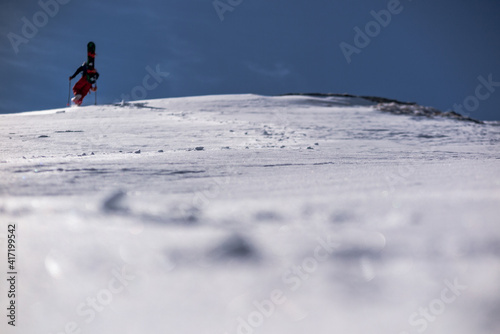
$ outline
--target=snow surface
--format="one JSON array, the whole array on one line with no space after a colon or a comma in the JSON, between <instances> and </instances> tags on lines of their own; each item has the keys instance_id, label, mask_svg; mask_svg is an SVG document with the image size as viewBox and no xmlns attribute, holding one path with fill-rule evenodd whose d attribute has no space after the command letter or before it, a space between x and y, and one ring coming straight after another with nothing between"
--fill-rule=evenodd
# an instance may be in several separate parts
<instances>
[{"instance_id":1,"label":"snow surface","mask_svg":"<svg viewBox=\"0 0 500 334\"><path fill-rule=\"evenodd\" d=\"M441 117L398 115L377 110L376 103L360 98L337 97L229 95L152 100L116 105L69 108L0 116L0 205L1 333L288 333L500 333L500 288L500 123L481 124ZM6 324L6 223L18 224L18 311L16 328Z\"/></svg>"}]
</instances>

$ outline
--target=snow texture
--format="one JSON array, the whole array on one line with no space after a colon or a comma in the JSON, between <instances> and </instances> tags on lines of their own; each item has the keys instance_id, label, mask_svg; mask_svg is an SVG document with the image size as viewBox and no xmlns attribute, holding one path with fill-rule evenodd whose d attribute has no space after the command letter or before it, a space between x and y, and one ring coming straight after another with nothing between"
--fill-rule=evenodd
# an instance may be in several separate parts
<instances>
[{"instance_id":1,"label":"snow texture","mask_svg":"<svg viewBox=\"0 0 500 334\"><path fill-rule=\"evenodd\" d=\"M490 122L483 124L419 106L352 96L306 95L271 97L252 95L222 95L142 101L112 105L69 108L0 116L1 153L0 160L0 247L6 249L6 223L18 224L18 316L16 328L6 325L6 286L3 278L0 286L2 315L1 333L220 333L500 333L500 275L500 123ZM1 258L0 270L5 274L6 258Z\"/></svg>"}]
</instances>

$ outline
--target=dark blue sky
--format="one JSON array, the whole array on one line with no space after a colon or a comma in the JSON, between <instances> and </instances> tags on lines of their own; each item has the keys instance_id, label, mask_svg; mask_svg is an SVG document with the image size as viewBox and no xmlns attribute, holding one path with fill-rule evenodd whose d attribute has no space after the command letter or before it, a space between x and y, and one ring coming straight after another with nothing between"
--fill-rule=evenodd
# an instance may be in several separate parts
<instances>
[{"instance_id":1,"label":"dark blue sky","mask_svg":"<svg viewBox=\"0 0 500 334\"><path fill-rule=\"evenodd\" d=\"M270 95L292 92L328 92L383 96L433 106L443 110L453 109L454 104L463 105L462 113L478 119L500 120L500 0L399 0L355 0L218 0L219 6L232 9L221 13L214 8L214 0L176 0L114 1L41 0L49 5L45 15L39 1L1 0L0 12L0 113L63 107L67 102L68 78L86 58L86 43L92 39L97 45L96 67L100 73L98 97L100 103L110 103L121 99L123 95L142 99L210 94L251 93ZM379 25L371 13L389 9L393 10L389 24ZM340 46L342 42L358 48L348 63ZM368 23L370 42L358 36L356 45L355 26L365 33ZM163 73L154 80L148 73L157 69ZM28 29L26 24L35 24L36 31ZM91 95L83 104L94 101Z\"/></svg>"}]
</instances>

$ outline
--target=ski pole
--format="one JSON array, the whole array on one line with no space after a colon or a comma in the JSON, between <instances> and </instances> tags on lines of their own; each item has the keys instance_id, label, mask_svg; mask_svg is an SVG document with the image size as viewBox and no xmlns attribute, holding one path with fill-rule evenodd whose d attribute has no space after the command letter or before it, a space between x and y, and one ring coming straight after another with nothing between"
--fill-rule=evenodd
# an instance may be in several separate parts
<instances>
[{"instance_id":1,"label":"ski pole","mask_svg":"<svg viewBox=\"0 0 500 334\"><path fill-rule=\"evenodd\" d=\"M93 93L95 93L95 105L97 105L97 90Z\"/></svg>"},{"instance_id":2,"label":"ski pole","mask_svg":"<svg viewBox=\"0 0 500 334\"><path fill-rule=\"evenodd\" d=\"M70 102L71 88L71 78L69 81L68 99L67 105L68 107L70 106Z\"/></svg>"}]
</instances>

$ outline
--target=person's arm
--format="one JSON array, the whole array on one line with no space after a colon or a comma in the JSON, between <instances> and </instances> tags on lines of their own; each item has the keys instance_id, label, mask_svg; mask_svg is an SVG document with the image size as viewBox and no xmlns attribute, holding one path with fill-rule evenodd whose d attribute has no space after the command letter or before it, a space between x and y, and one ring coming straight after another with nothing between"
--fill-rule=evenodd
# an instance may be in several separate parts
<instances>
[{"instance_id":1,"label":"person's arm","mask_svg":"<svg viewBox=\"0 0 500 334\"><path fill-rule=\"evenodd\" d=\"M83 71L84 67L83 65L79 67L73 75L68 78L71 80L79 74L79 73Z\"/></svg>"}]
</instances>

